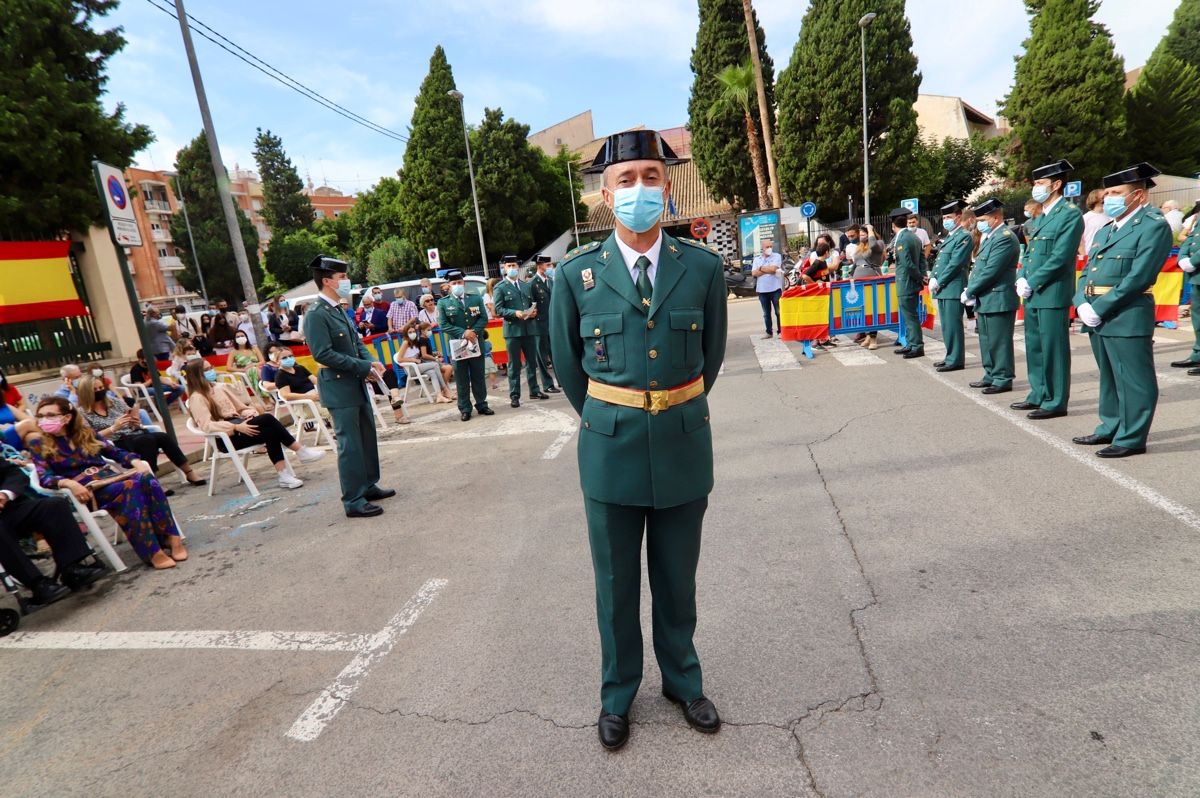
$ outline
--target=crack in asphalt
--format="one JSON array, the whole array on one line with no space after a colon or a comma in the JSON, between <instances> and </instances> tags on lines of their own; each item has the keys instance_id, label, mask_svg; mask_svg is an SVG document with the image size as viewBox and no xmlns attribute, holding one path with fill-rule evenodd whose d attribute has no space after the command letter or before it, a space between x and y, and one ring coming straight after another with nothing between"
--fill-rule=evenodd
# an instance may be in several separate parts
<instances>
[{"instance_id":1,"label":"crack in asphalt","mask_svg":"<svg viewBox=\"0 0 1200 798\"><path fill-rule=\"evenodd\" d=\"M534 711L521 708L515 708L497 712L483 719L476 720L403 710L398 708L384 709L353 701L347 701L352 709L363 710L382 716L394 716L402 718L414 718L452 725L458 725L471 727L487 725L500 718L513 715L525 715L552 725L560 729L579 730L597 727L597 722L579 725L563 723ZM630 725L640 725L635 720Z\"/></svg>"}]
</instances>

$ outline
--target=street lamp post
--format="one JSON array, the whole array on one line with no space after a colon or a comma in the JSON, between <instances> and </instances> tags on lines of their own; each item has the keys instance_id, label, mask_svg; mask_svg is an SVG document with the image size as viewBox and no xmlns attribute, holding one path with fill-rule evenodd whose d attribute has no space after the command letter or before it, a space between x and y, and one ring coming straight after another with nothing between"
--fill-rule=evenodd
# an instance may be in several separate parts
<instances>
[{"instance_id":1,"label":"street lamp post","mask_svg":"<svg viewBox=\"0 0 1200 798\"><path fill-rule=\"evenodd\" d=\"M568 158L567 163L567 172L569 187L569 193L573 217L574 226L573 228L576 247L578 248L580 244L579 239L578 224L575 197L574 196L573 180L571 172L570 160Z\"/></svg>"},{"instance_id":2,"label":"street lamp post","mask_svg":"<svg viewBox=\"0 0 1200 798\"><path fill-rule=\"evenodd\" d=\"M451 90L447 94L459 102L463 125L471 188L477 227L481 255L485 277L488 277L488 265L480 212L478 203L466 117L465 118L464 94L456 90Z\"/></svg>"},{"instance_id":3,"label":"street lamp post","mask_svg":"<svg viewBox=\"0 0 1200 798\"><path fill-rule=\"evenodd\" d=\"M874 12L870 12L863 15L858 22L861 34L861 45L862 95L863 152L863 165L864 222L870 224L869 174L868 124L867 105L867 88L865 34L866 28L878 15Z\"/></svg>"}]
</instances>

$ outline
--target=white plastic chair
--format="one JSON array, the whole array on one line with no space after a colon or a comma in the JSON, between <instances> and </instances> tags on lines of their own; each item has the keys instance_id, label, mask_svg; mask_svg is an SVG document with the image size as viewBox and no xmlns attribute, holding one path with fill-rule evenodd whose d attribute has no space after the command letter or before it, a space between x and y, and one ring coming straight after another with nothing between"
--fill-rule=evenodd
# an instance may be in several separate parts
<instances>
[{"instance_id":1,"label":"white plastic chair","mask_svg":"<svg viewBox=\"0 0 1200 798\"><path fill-rule=\"evenodd\" d=\"M67 489L52 490L41 487L35 467L30 464L22 467L29 478L31 488L41 495L66 498L71 505L74 513L87 529L89 539L112 568L118 573L128 570L113 546L121 534L120 528L106 510L93 511L84 505ZM108 519L116 529L111 543L98 524L98 519Z\"/></svg>"},{"instance_id":2,"label":"white plastic chair","mask_svg":"<svg viewBox=\"0 0 1200 798\"><path fill-rule=\"evenodd\" d=\"M149 411L157 420L160 425L165 424L153 395L148 387L143 384L133 382L128 374L121 376L121 384L126 390L130 399L135 403L140 400L144 401L148 406Z\"/></svg>"},{"instance_id":3,"label":"white plastic chair","mask_svg":"<svg viewBox=\"0 0 1200 798\"><path fill-rule=\"evenodd\" d=\"M402 399L407 402L410 388L415 384L419 387L420 393L424 396L428 403L436 403L436 393L432 379L421 373L416 363L408 362L400 362L398 352L394 359L397 365L403 369L406 375L406 381Z\"/></svg>"},{"instance_id":4,"label":"white plastic chair","mask_svg":"<svg viewBox=\"0 0 1200 798\"><path fill-rule=\"evenodd\" d=\"M250 476L246 467L246 458L261 444L253 444L242 449L235 449L228 434L224 432L202 432L192 418L188 417L185 422L190 433L204 436L206 443L206 457L210 458L210 471L208 479L208 496L213 496L220 460L231 460L239 477L238 481L244 483L251 496L256 498L261 493ZM223 444L224 452L218 444Z\"/></svg>"},{"instance_id":5,"label":"white plastic chair","mask_svg":"<svg viewBox=\"0 0 1200 798\"><path fill-rule=\"evenodd\" d=\"M285 399L278 389L271 393L276 403L275 415L278 419L281 410L287 410L293 421L291 433L295 439L303 443L304 427L305 422L312 422L314 426L314 445L327 445L333 448L335 444L331 434L326 427L318 406L314 400L308 399Z\"/></svg>"}]
</instances>

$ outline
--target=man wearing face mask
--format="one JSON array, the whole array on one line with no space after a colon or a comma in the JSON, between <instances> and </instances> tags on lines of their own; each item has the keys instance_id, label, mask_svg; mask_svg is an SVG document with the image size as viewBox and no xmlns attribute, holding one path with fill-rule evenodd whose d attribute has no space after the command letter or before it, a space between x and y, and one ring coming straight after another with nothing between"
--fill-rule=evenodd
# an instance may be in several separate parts
<instances>
[{"instance_id":1,"label":"man wearing face mask","mask_svg":"<svg viewBox=\"0 0 1200 798\"><path fill-rule=\"evenodd\" d=\"M699 658L693 639L697 619L695 578L704 516L713 484L713 453L707 396L720 370L727 339L726 290L720 256L702 245L670 237L661 230L661 218L671 190L666 165L681 162L656 131L636 130L610 136L588 171L603 171L603 197L616 219L615 231L606 241L577 248L560 264L551 306L551 340L557 377L568 399L581 417L578 459L594 572L602 661L600 743L608 750L620 748L629 738L629 711L642 679L642 642L640 618L640 554L644 535L653 605L653 644L666 697L681 706L687 724L708 734L720 729L720 714L704 693Z\"/></svg>"},{"instance_id":2,"label":"man wearing face mask","mask_svg":"<svg viewBox=\"0 0 1200 798\"><path fill-rule=\"evenodd\" d=\"M444 298L438 302L437 312L438 326L452 339L464 339L481 344L489 318L481 296L467 294L464 276L460 270L450 270L445 277L451 287L451 296ZM475 409L482 415L494 415L488 404L484 358L480 356L456 361L454 367L458 407L462 422L470 421L472 414L472 396L475 401Z\"/></svg>"},{"instance_id":3,"label":"man wearing face mask","mask_svg":"<svg viewBox=\"0 0 1200 798\"><path fill-rule=\"evenodd\" d=\"M910 214L906 208L897 208L889 213L894 232L893 246L895 253L895 267L897 302L904 325L905 345L896 347L893 351L907 359L924 357L923 332L919 320L920 292L924 284L924 264L922 243L908 222Z\"/></svg>"},{"instance_id":4,"label":"man wearing face mask","mask_svg":"<svg viewBox=\"0 0 1200 798\"><path fill-rule=\"evenodd\" d=\"M1079 445L1107 445L1096 452L1099 457L1118 458L1144 453L1158 398L1158 390L1151 340L1155 323L1155 301L1151 290L1174 242L1171 230L1160 211L1147 205L1148 190L1155 185L1152 178L1161 172L1145 161L1103 178L1105 214L1114 220L1097 233L1073 298L1078 315L1091 337L1091 345L1100 373L1099 424L1093 434L1072 438Z\"/></svg>"},{"instance_id":5,"label":"man wearing face mask","mask_svg":"<svg viewBox=\"0 0 1200 798\"><path fill-rule=\"evenodd\" d=\"M537 366L541 381L547 393L559 393L549 370L551 359L549 331L549 309L551 304L553 267L551 257L539 254L536 259L536 271L529 283L533 299L541 311L532 321L533 326L537 333Z\"/></svg>"},{"instance_id":6,"label":"man wearing face mask","mask_svg":"<svg viewBox=\"0 0 1200 798\"><path fill-rule=\"evenodd\" d=\"M375 502L395 495L395 491L378 487L380 475L375 423L365 382L372 374L381 378L385 369L382 363L374 360L339 304L351 295L352 284L346 273L347 263L320 254L309 264L320 293L304 316L304 335L314 360L323 367L318 371L318 387L321 404L332 416L337 442L338 466L344 510L348 518L379 516L383 511Z\"/></svg>"},{"instance_id":7,"label":"man wearing face mask","mask_svg":"<svg viewBox=\"0 0 1200 798\"><path fill-rule=\"evenodd\" d=\"M1004 223L1003 206L997 199L990 199L972 209L977 217L977 229L983 234L975 264L960 300L963 305L976 307L981 355L985 372L983 379L970 383L970 387L981 388L984 394L1009 393L1014 376L1014 349L1013 338L1018 299L1015 286L1019 248L1016 237Z\"/></svg>"},{"instance_id":8,"label":"man wearing face mask","mask_svg":"<svg viewBox=\"0 0 1200 798\"><path fill-rule=\"evenodd\" d=\"M1028 242L1015 288L1026 304L1024 324L1027 371L1030 390L1025 400L1011 404L1012 409L1032 411L1027 416L1035 421L1067 415L1071 379L1069 334L1070 320L1069 314L1076 281L1076 256L1084 226L1081 210L1061 197L1066 177L1073 168L1069 161L1061 160L1032 170L1032 199L1040 205L1040 212L1025 225Z\"/></svg>"},{"instance_id":9,"label":"man wearing face mask","mask_svg":"<svg viewBox=\"0 0 1200 798\"><path fill-rule=\"evenodd\" d=\"M765 329L764 339L769 339L774 335L773 319L778 330L782 333L782 324L780 316L780 300L782 292L782 257L774 251L774 242L770 239L764 239L761 244L761 253L753 258L751 274L756 278L756 290L763 314Z\"/></svg>"},{"instance_id":10,"label":"man wearing face mask","mask_svg":"<svg viewBox=\"0 0 1200 798\"><path fill-rule=\"evenodd\" d=\"M961 226L962 210L967 206L963 200L955 200L941 207L943 227L947 234L940 248L929 279L929 288L932 296L937 302L937 314L941 327L946 353L944 360L934 364L937 371L946 372L962 370L965 366L964 326L963 321L964 309L959 297L965 287L973 244L972 235Z\"/></svg>"},{"instance_id":11,"label":"man wearing face mask","mask_svg":"<svg viewBox=\"0 0 1200 798\"><path fill-rule=\"evenodd\" d=\"M539 389L537 370L538 353L537 348L538 332L536 319L539 313L546 313L547 308L535 303L531 283L519 281L519 261L516 255L505 255L501 262L505 278L496 285L493 294L493 302L496 314L503 319L503 330L509 361L507 368L511 406L517 408L520 404L520 374L523 359L525 367L530 397L542 400L550 398Z\"/></svg>"},{"instance_id":12,"label":"man wearing face mask","mask_svg":"<svg viewBox=\"0 0 1200 798\"><path fill-rule=\"evenodd\" d=\"M1187 374L1194 376L1200 375L1200 272L1197 268L1200 263L1200 223L1197 223L1184 241L1180 245L1178 256L1178 265L1185 274L1192 288L1191 292L1190 313L1194 336L1194 344L1189 356L1181 360L1172 362L1171 366L1177 368L1188 368Z\"/></svg>"}]
</instances>

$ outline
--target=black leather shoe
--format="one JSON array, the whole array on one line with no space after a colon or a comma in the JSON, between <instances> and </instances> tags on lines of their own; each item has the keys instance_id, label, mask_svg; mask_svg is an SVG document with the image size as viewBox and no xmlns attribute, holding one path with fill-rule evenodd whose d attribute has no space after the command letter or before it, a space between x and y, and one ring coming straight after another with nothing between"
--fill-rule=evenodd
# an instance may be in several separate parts
<instances>
[{"instance_id":1,"label":"black leather shoe","mask_svg":"<svg viewBox=\"0 0 1200 798\"><path fill-rule=\"evenodd\" d=\"M893 349L893 354L902 355L906 354L911 351L911 347L904 346L906 347L897 347Z\"/></svg>"},{"instance_id":2,"label":"black leather shoe","mask_svg":"<svg viewBox=\"0 0 1200 798\"><path fill-rule=\"evenodd\" d=\"M1069 414L1066 410L1043 410L1039 409L1027 414L1027 418L1034 420L1042 420L1066 416Z\"/></svg>"},{"instance_id":3,"label":"black leather shoe","mask_svg":"<svg viewBox=\"0 0 1200 798\"><path fill-rule=\"evenodd\" d=\"M43 579L30 588L32 595L30 603L39 607L51 604L65 597L71 592L69 588L51 579Z\"/></svg>"},{"instance_id":4,"label":"black leather shoe","mask_svg":"<svg viewBox=\"0 0 1200 798\"><path fill-rule=\"evenodd\" d=\"M718 731L721 725L721 721L715 705L705 696L686 702L674 697L664 690L663 695L667 698L681 707L686 720L691 727L704 733L714 733Z\"/></svg>"},{"instance_id":5,"label":"black leather shoe","mask_svg":"<svg viewBox=\"0 0 1200 798\"><path fill-rule=\"evenodd\" d=\"M969 383L969 387L978 389L991 387L992 384L987 381L982 380Z\"/></svg>"},{"instance_id":6,"label":"black leather shoe","mask_svg":"<svg viewBox=\"0 0 1200 798\"><path fill-rule=\"evenodd\" d=\"M1200 367L1200 361L1196 361L1189 359L1182 360L1176 361L1170 363L1170 366L1176 368L1193 368Z\"/></svg>"},{"instance_id":7,"label":"black leather shoe","mask_svg":"<svg viewBox=\"0 0 1200 798\"><path fill-rule=\"evenodd\" d=\"M60 576L61 583L72 590L79 590L96 581L105 574L105 568L97 566L86 566L79 563L75 563L62 569Z\"/></svg>"},{"instance_id":8,"label":"black leather shoe","mask_svg":"<svg viewBox=\"0 0 1200 798\"><path fill-rule=\"evenodd\" d=\"M965 366L961 365L944 365L938 366L935 370L942 373L959 371L965 369Z\"/></svg>"},{"instance_id":9,"label":"black leather shoe","mask_svg":"<svg viewBox=\"0 0 1200 798\"><path fill-rule=\"evenodd\" d=\"M912 359L926 356L923 349L914 349L907 352L903 355L903 359Z\"/></svg>"},{"instance_id":10,"label":"black leather shoe","mask_svg":"<svg viewBox=\"0 0 1200 798\"><path fill-rule=\"evenodd\" d=\"M488 407L481 408L477 408L480 415L487 416L495 415L495 411L492 410Z\"/></svg>"},{"instance_id":11,"label":"black leather shoe","mask_svg":"<svg viewBox=\"0 0 1200 798\"><path fill-rule=\"evenodd\" d=\"M462 412L461 415L461 421L465 422L469 421L473 415L469 412Z\"/></svg>"},{"instance_id":12,"label":"black leather shoe","mask_svg":"<svg viewBox=\"0 0 1200 798\"><path fill-rule=\"evenodd\" d=\"M1020 401L1010 404L1010 408L1016 410L1028 411L1031 410L1038 410L1040 406L1034 403L1026 401Z\"/></svg>"},{"instance_id":13,"label":"black leather shoe","mask_svg":"<svg viewBox=\"0 0 1200 798\"><path fill-rule=\"evenodd\" d=\"M548 400L550 397L545 393L538 392L540 393L531 394L532 398L540 400Z\"/></svg>"},{"instance_id":14,"label":"black leather shoe","mask_svg":"<svg viewBox=\"0 0 1200 798\"><path fill-rule=\"evenodd\" d=\"M601 744L606 750L613 751L617 750L624 746L628 740L629 734L629 724L627 716L607 713L602 713L599 718L598 725L598 733Z\"/></svg>"},{"instance_id":15,"label":"black leather shoe","mask_svg":"<svg viewBox=\"0 0 1200 798\"><path fill-rule=\"evenodd\" d=\"M1192 368L1185 372L1189 375L1194 376L1200 376L1200 368Z\"/></svg>"},{"instance_id":16,"label":"black leather shoe","mask_svg":"<svg viewBox=\"0 0 1200 798\"><path fill-rule=\"evenodd\" d=\"M946 365L946 361L942 360L943 361L938 361L934 363L933 362L933 367L936 369Z\"/></svg>"},{"instance_id":17,"label":"black leather shoe","mask_svg":"<svg viewBox=\"0 0 1200 798\"><path fill-rule=\"evenodd\" d=\"M1104 448L1097 451L1097 456L1104 458L1121 458L1146 453L1146 447L1136 448L1130 448L1113 445L1109 445Z\"/></svg>"},{"instance_id":18,"label":"black leather shoe","mask_svg":"<svg viewBox=\"0 0 1200 798\"><path fill-rule=\"evenodd\" d=\"M520 400L515 398L511 400L511 407L515 408L519 408L520 406Z\"/></svg>"},{"instance_id":19,"label":"black leather shoe","mask_svg":"<svg viewBox=\"0 0 1200 798\"><path fill-rule=\"evenodd\" d=\"M1079 436L1072 438L1073 443L1086 446L1103 445L1111 444L1112 438L1102 436L1094 434Z\"/></svg>"},{"instance_id":20,"label":"black leather shoe","mask_svg":"<svg viewBox=\"0 0 1200 798\"><path fill-rule=\"evenodd\" d=\"M556 387L550 386L545 389L547 393L561 393L560 389Z\"/></svg>"},{"instance_id":21,"label":"black leather shoe","mask_svg":"<svg viewBox=\"0 0 1200 798\"><path fill-rule=\"evenodd\" d=\"M346 512L346 517L351 518L362 518L378 516L383 513L383 509L378 506L367 502L361 510L351 510Z\"/></svg>"},{"instance_id":22,"label":"black leather shoe","mask_svg":"<svg viewBox=\"0 0 1200 798\"><path fill-rule=\"evenodd\" d=\"M364 498L369 502L378 501L396 496L396 489L376 489L365 494Z\"/></svg>"},{"instance_id":23,"label":"black leather shoe","mask_svg":"<svg viewBox=\"0 0 1200 798\"><path fill-rule=\"evenodd\" d=\"M989 395L1011 392L1011 387L1002 387L994 385L990 385L982 389L981 393Z\"/></svg>"}]
</instances>

